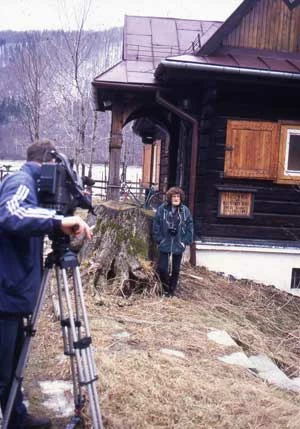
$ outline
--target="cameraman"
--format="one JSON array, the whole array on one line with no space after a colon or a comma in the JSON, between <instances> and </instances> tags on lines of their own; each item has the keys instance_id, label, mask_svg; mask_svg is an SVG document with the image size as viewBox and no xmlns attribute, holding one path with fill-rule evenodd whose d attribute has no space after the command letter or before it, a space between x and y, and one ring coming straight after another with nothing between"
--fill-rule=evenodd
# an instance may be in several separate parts
<instances>
[{"instance_id":1,"label":"cameraman","mask_svg":"<svg viewBox=\"0 0 300 429\"><path fill-rule=\"evenodd\" d=\"M0 187L0 402L2 413L4 413L22 346L24 338L24 328L23 319L33 313L42 278L42 261L43 239L44 235L60 231L67 235L84 235L90 239L92 235L88 226L79 216L60 217L54 210L38 207L37 182L40 176L42 162L52 162L51 151L55 150L54 145L48 140L36 142L27 148L27 161L18 172L7 176L3 181ZM17 393L9 424L9 429L49 428L52 422L46 418L39 418L27 413L20 387Z\"/></svg>"},{"instance_id":2,"label":"cameraman","mask_svg":"<svg viewBox=\"0 0 300 429\"><path fill-rule=\"evenodd\" d=\"M184 198L184 193L182 189L178 187L171 187L166 194L166 201L158 208L153 221L153 234L154 240L159 244L159 260L158 265L160 278L162 283L165 296L174 296L178 281L182 256L186 246L192 243L193 235L193 220L190 211L187 206L183 204Z\"/></svg>"}]
</instances>

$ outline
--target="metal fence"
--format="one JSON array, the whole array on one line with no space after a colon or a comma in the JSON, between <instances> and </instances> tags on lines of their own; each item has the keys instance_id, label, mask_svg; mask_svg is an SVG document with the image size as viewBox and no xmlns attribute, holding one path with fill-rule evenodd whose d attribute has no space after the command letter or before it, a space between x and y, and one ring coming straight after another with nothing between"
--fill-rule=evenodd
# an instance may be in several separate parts
<instances>
[{"instance_id":1,"label":"metal fence","mask_svg":"<svg viewBox=\"0 0 300 429\"><path fill-rule=\"evenodd\" d=\"M98 199L102 200L106 200L107 196L108 180L102 179L100 180L94 180L94 185L90 189L92 193L92 196ZM142 201L145 197L145 188L142 186L140 181L127 181L126 184L128 185L127 188L130 188L130 193L134 195L138 200ZM2 165L0 168L0 183L6 175L18 171L13 169L11 165ZM126 195L121 192L120 199L131 199L127 194Z\"/></svg>"},{"instance_id":2,"label":"metal fence","mask_svg":"<svg viewBox=\"0 0 300 429\"><path fill-rule=\"evenodd\" d=\"M2 181L4 177L8 174L10 174L18 170L13 169L13 166L8 164L6 165L2 164L4 165L0 165L0 181Z\"/></svg>"},{"instance_id":3,"label":"metal fence","mask_svg":"<svg viewBox=\"0 0 300 429\"><path fill-rule=\"evenodd\" d=\"M95 184L92 187L92 196L98 198L96 199L105 200L107 196L108 182L109 181L103 180L95 180ZM134 195L137 199L142 201L145 197L145 188L142 186L140 181L130 181L126 182L127 186L127 190L128 188L130 189L130 193ZM130 199L130 195L127 194L129 193L122 193L121 191L120 195L120 199Z\"/></svg>"},{"instance_id":4,"label":"metal fence","mask_svg":"<svg viewBox=\"0 0 300 429\"><path fill-rule=\"evenodd\" d=\"M107 191L108 181L104 180L95 180L95 184L92 187L92 195L102 200L105 200L107 195Z\"/></svg>"}]
</instances>

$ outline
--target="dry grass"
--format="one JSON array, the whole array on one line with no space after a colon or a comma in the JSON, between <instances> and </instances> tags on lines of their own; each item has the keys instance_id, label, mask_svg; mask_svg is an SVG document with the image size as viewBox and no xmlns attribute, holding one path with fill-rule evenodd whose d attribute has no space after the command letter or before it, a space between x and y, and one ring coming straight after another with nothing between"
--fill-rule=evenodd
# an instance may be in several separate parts
<instances>
[{"instance_id":1,"label":"dry grass","mask_svg":"<svg viewBox=\"0 0 300 429\"><path fill-rule=\"evenodd\" d=\"M278 389L257 378L245 369L228 365L217 360L219 356L231 353L231 349L214 343L206 337L211 328L224 329L237 340L247 354L263 353L275 360L288 375L299 376L299 318L300 298L294 297L270 287L243 281L230 280L200 268L184 266L177 298L169 299L153 296L135 295L127 298L106 293L98 306L90 295L86 297L97 366L99 370L99 389L105 428L114 429L166 428L187 429L259 429L298 429L300 425L300 395ZM35 340L25 383L35 410L40 410L41 395L36 384L36 380L69 379L68 364L58 358L62 348L59 323L54 320L48 301L40 319L38 336ZM184 352L185 358L171 356L161 352L163 348ZM54 421L54 428L63 427L63 420ZM90 290L87 277L83 275L86 291ZM129 333L127 337L117 336L124 332Z\"/></svg>"}]
</instances>

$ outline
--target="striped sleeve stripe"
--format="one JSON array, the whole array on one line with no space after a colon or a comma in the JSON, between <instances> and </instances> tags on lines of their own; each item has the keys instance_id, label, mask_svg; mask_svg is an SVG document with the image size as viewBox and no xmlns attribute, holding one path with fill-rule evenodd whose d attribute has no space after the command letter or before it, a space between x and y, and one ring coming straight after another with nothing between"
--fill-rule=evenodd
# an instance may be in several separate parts
<instances>
[{"instance_id":1,"label":"striped sleeve stripe","mask_svg":"<svg viewBox=\"0 0 300 429\"><path fill-rule=\"evenodd\" d=\"M56 211L51 209L44 208L38 207L34 208L30 207L25 210L29 213L37 214L38 213L42 216L53 217L56 213Z\"/></svg>"},{"instance_id":2,"label":"striped sleeve stripe","mask_svg":"<svg viewBox=\"0 0 300 429\"><path fill-rule=\"evenodd\" d=\"M39 218L53 218L55 213L47 210L45 209L37 208L36 210L32 208L28 208L20 207L14 212L14 214L22 216L22 218L26 217Z\"/></svg>"},{"instance_id":3,"label":"striped sleeve stripe","mask_svg":"<svg viewBox=\"0 0 300 429\"><path fill-rule=\"evenodd\" d=\"M29 188L24 185L20 185L17 190L17 191L10 200L7 201L7 207L10 213L13 214L17 210L20 205L20 201L24 201L28 195L29 193Z\"/></svg>"},{"instance_id":4,"label":"striped sleeve stripe","mask_svg":"<svg viewBox=\"0 0 300 429\"><path fill-rule=\"evenodd\" d=\"M39 207L33 208L31 207L27 208L20 206L20 202L25 200L29 193L29 188L24 185L20 185L17 190L17 191L9 201L7 201L7 207L10 213L16 216L21 219L25 217L40 218L51 218L55 215L55 211L44 209Z\"/></svg>"}]
</instances>

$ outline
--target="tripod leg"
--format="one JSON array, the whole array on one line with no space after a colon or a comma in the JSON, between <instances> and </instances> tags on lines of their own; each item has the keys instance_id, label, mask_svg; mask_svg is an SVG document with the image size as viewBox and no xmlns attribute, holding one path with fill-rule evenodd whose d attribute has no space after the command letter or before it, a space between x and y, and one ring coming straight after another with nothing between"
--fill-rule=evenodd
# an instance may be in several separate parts
<instances>
[{"instance_id":1,"label":"tripod leg","mask_svg":"<svg viewBox=\"0 0 300 429\"><path fill-rule=\"evenodd\" d=\"M95 421L101 421L101 416L100 412L99 405L98 393L94 381L98 378L96 366L92 350L92 345L84 349L82 353L83 364L83 368L85 373L85 380L92 380L87 385L89 393L90 400L92 413L94 416ZM85 327L85 331L86 337L91 339L91 335L90 330L89 323L86 310L80 273L78 266L73 269L74 285L78 295L82 313L83 322Z\"/></svg>"},{"instance_id":2,"label":"tripod leg","mask_svg":"<svg viewBox=\"0 0 300 429\"><path fill-rule=\"evenodd\" d=\"M60 269L56 266L55 270L56 276L58 295L60 315L60 320L63 340L64 350L64 354L70 358L70 362L72 378L73 390L73 394L75 405L75 410L78 406L78 404L82 395L81 392L81 387L76 382L78 370L76 366L76 362L75 355L73 348L73 340L72 333L70 327L70 321L68 315L65 310L66 305L65 305L63 297L63 293L64 291L60 276Z\"/></svg>"},{"instance_id":3,"label":"tripod leg","mask_svg":"<svg viewBox=\"0 0 300 429\"><path fill-rule=\"evenodd\" d=\"M96 368L91 349L91 338L83 296L81 280L78 266L72 268L74 289L75 317L72 306L72 300L68 283L67 274L65 268L62 269L62 274L66 304L68 309L70 328L73 339L73 347L76 358L78 371L78 382L79 386L85 386L88 393L94 429L102 429L103 427L102 419L99 405L99 401L97 391L95 384L97 377L95 369ZM80 320L80 312L83 317L83 324Z\"/></svg>"},{"instance_id":4,"label":"tripod leg","mask_svg":"<svg viewBox=\"0 0 300 429\"><path fill-rule=\"evenodd\" d=\"M100 411L99 406L98 391L97 393L96 385L94 381L98 378L96 366L94 359L91 345L84 349L82 355L83 363L83 367L85 374L85 378L86 382L89 380L87 384L90 399L92 414L94 416L94 420L99 422L102 424ZM73 269L73 273L74 283L75 289L78 295L81 308L83 321L85 329L86 338L91 338L90 328L84 301L83 292L79 268L78 266Z\"/></svg>"},{"instance_id":5,"label":"tripod leg","mask_svg":"<svg viewBox=\"0 0 300 429\"><path fill-rule=\"evenodd\" d=\"M9 421L14 404L17 392L23 380L26 364L27 366L28 358L30 353L32 337L35 335L38 318L43 304L47 286L49 281L50 273L50 269L46 268L43 276L37 301L33 314L28 320L28 324L26 327L26 335L22 349L20 355L15 373L13 382L10 391L3 418L2 429L7 429Z\"/></svg>"}]
</instances>

